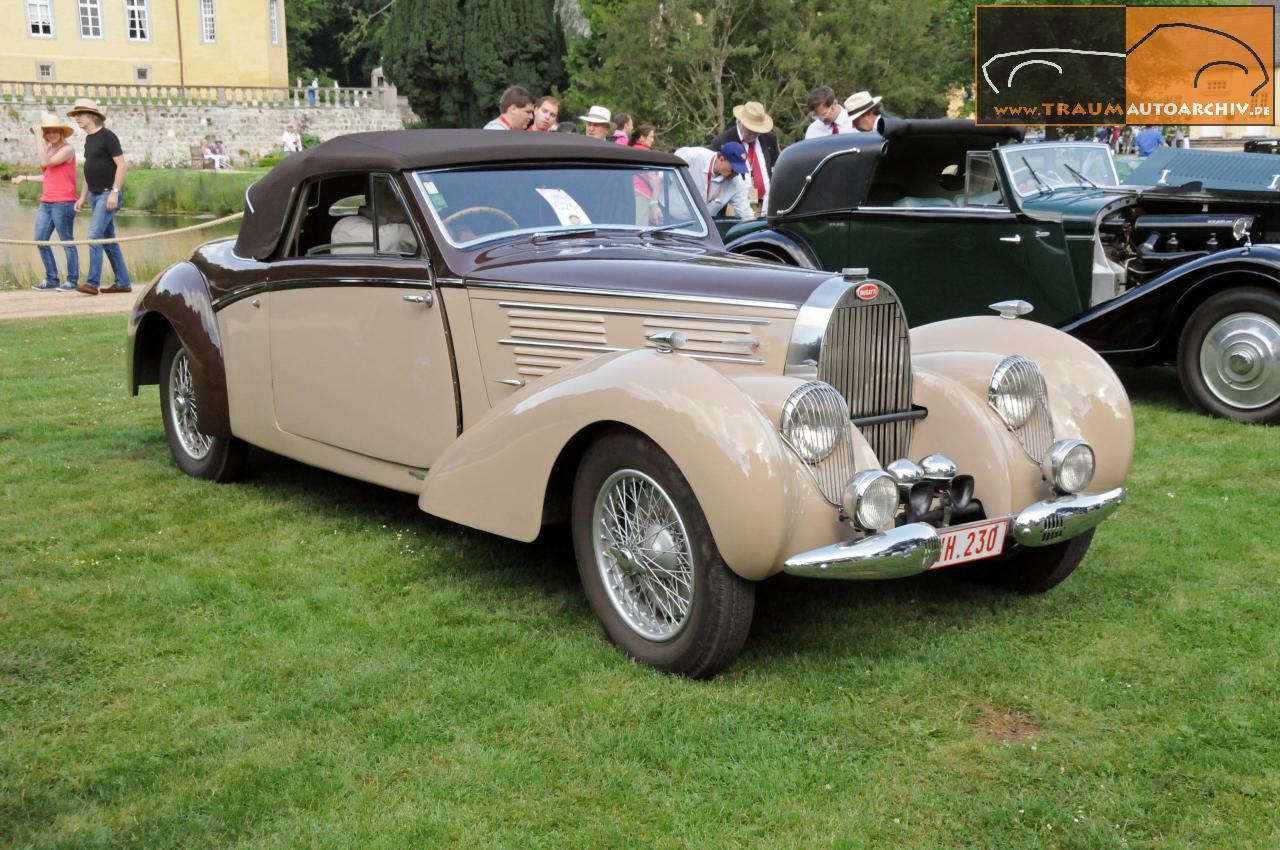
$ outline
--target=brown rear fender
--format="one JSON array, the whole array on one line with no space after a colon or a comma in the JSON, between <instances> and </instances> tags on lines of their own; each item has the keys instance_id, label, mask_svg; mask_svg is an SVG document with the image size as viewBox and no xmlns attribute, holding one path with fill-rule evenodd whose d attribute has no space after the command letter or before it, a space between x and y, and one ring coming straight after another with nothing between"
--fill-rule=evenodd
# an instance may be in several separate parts
<instances>
[{"instance_id":1,"label":"brown rear fender","mask_svg":"<svg viewBox=\"0 0 1280 850\"><path fill-rule=\"evenodd\" d=\"M606 354L558 371L510 396L464 433L446 450L427 475L419 504L425 512L493 533L529 542L540 531L549 481L557 460L577 435L610 422L646 435L673 459L696 495L723 559L733 570L747 579L761 579L777 571L793 538L798 515L817 505L822 517L833 523L837 512L823 502L765 414L736 383L705 364L684 356L645 349Z\"/></svg>"},{"instance_id":2,"label":"brown rear fender","mask_svg":"<svg viewBox=\"0 0 1280 850\"><path fill-rule=\"evenodd\" d=\"M210 436L231 436L223 351L207 281L191 262L181 262L169 268L150 283L133 308L128 327L126 355L130 392L136 396L140 384L159 384L159 361L165 338L170 331L176 333L190 360L195 388L199 399L198 424L201 431Z\"/></svg>"}]
</instances>

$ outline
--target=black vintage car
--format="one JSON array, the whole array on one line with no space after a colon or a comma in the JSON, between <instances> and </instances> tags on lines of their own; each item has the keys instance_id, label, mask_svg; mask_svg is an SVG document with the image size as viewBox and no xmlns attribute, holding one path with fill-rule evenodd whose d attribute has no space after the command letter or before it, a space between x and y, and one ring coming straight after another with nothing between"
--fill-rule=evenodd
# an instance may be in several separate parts
<instances>
[{"instance_id":1,"label":"black vintage car","mask_svg":"<svg viewBox=\"0 0 1280 850\"><path fill-rule=\"evenodd\" d=\"M1029 318L1064 329L1115 362L1139 366L1176 363L1189 400L1210 414L1251 422L1280 423L1280 245L1280 166L1272 156L1165 148L1150 156L1121 184L1106 145L1077 142L1023 143L1019 127L978 127L966 120L886 120L884 133L838 135L792 145L778 159L765 218L733 227L725 236L730 251L808 268L866 267L895 286L914 324L971 314L996 301L1019 298L1035 308Z\"/></svg>"}]
</instances>

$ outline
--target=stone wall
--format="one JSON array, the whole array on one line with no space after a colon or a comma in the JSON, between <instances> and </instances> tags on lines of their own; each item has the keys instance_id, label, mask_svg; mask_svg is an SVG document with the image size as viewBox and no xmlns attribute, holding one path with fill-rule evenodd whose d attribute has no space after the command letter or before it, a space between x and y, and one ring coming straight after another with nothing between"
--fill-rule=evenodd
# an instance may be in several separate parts
<instances>
[{"instance_id":1,"label":"stone wall","mask_svg":"<svg viewBox=\"0 0 1280 850\"><path fill-rule=\"evenodd\" d=\"M108 127L120 137L128 162L135 168L147 163L154 166L189 165L191 145L199 145L201 138L222 139L234 165L252 165L259 157L279 149L286 124L294 123L301 132L315 135L324 140L346 133L401 129L413 115L403 104L393 110L372 104L368 106L268 107L242 106L121 104L105 106ZM48 107L32 103L8 103L0 105L0 160L16 164L35 163L28 127L40 123L40 116ZM83 151L84 135L78 128L70 141L78 151ZM62 116L71 105L56 104L56 111Z\"/></svg>"}]
</instances>

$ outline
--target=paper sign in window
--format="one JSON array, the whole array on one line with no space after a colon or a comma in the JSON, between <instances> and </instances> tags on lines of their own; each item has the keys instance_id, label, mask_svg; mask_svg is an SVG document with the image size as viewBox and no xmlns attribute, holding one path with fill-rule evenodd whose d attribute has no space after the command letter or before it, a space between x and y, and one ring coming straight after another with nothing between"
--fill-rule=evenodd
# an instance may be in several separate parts
<instances>
[{"instance_id":1,"label":"paper sign in window","mask_svg":"<svg viewBox=\"0 0 1280 850\"><path fill-rule=\"evenodd\" d=\"M587 225L591 224L590 218L576 201L562 189L548 188L538 188L536 190L554 211L561 225L572 226Z\"/></svg>"}]
</instances>

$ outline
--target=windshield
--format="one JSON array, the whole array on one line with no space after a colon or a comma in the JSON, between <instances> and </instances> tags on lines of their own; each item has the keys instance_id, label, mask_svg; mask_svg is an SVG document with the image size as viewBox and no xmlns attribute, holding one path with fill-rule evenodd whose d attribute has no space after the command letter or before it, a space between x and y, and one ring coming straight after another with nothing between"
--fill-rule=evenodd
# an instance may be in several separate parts
<instances>
[{"instance_id":1,"label":"windshield","mask_svg":"<svg viewBox=\"0 0 1280 850\"><path fill-rule=\"evenodd\" d=\"M1109 148L1105 145L1089 143L1036 143L1005 146L998 149L1017 194L1022 197L1048 192L1065 187L1116 187L1119 182Z\"/></svg>"},{"instance_id":2,"label":"windshield","mask_svg":"<svg viewBox=\"0 0 1280 850\"><path fill-rule=\"evenodd\" d=\"M703 215L689 194L679 171L670 167L565 165L561 166L512 167L419 172L416 176L428 207L451 245L462 249L504 237L619 231L655 231L704 236L709 232Z\"/></svg>"}]
</instances>

